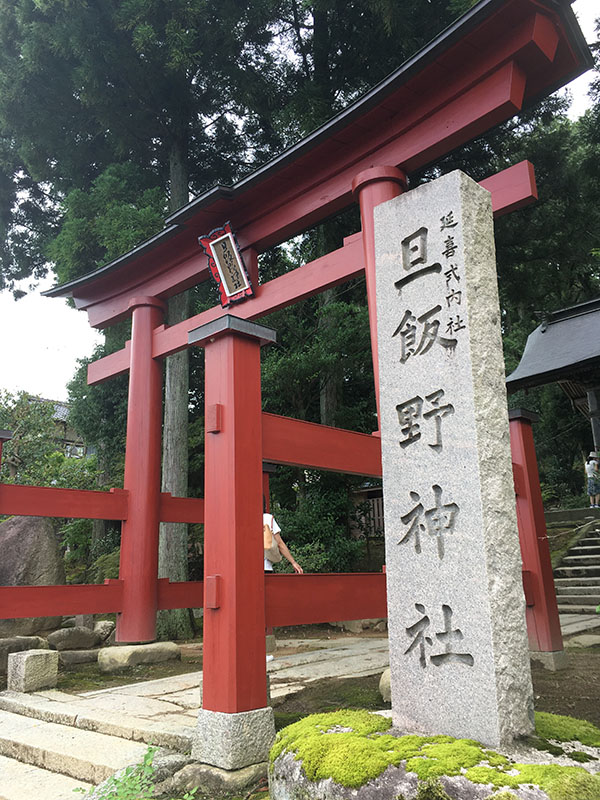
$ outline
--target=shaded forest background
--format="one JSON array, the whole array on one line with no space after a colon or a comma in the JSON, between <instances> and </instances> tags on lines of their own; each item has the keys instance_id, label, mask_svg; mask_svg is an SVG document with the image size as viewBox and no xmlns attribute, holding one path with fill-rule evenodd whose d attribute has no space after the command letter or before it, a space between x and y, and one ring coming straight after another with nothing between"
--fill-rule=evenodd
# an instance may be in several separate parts
<instances>
[{"instance_id":1,"label":"shaded forest background","mask_svg":"<svg viewBox=\"0 0 600 800\"><path fill-rule=\"evenodd\" d=\"M60 283L97 269L163 228L163 217L206 188L239 180L338 112L420 49L471 4L462 0L319 0L314 2L289 0L105 0L96 3L65 0L0 0L0 288L21 296L22 279L37 280L52 270ZM410 179L413 186L457 167L478 180L526 158L534 163L540 197L535 205L496 221L497 256L507 373L516 367L528 335L548 312L600 296L600 74L596 72L591 109L575 123L567 119L567 101L555 95ZM263 351L263 406L268 411L365 432L377 428L364 278L357 279L263 319L278 332L278 345ZM3 466L2 480L93 488L122 485L127 394L126 375L94 388L85 384L87 362L81 364L69 387L70 421L97 455L69 465L55 453L51 420L23 397L0 396L0 428L16 429L17 435L5 448L15 467ZM309 571L351 570L364 565L364 542L351 536L352 496L360 479L281 466L270 480L274 510L296 559ZM577 415L557 386L512 396L509 404L541 413L535 432L543 494L546 505L577 505L583 501L583 457L592 445L589 423ZM203 496L203 360L196 349L166 365L165 430L172 454L163 463L163 490L180 495ZM72 581L93 581L116 575L119 529L100 522L70 521L60 527ZM357 207L260 256L260 280L267 281L331 250L361 227ZM201 526L178 526L161 530L160 574L175 580L201 577ZM202 284L170 302L169 323L218 303L213 285ZM111 327L90 361L122 347L129 333L125 323ZM169 611L161 622L163 636L186 635L188 616Z\"/></svg>"}]
</instances>

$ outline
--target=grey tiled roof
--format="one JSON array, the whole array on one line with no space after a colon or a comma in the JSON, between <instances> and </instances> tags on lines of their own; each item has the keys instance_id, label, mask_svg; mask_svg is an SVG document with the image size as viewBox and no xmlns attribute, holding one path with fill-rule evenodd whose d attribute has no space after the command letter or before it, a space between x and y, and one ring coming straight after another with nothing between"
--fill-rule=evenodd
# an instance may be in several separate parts
<instances>
[{"instance_id":1,"label":"grey tiled roof","mask_svg":"<svg viewBox=\"0 0 600 800\"><path fill-rule=\"evenodd\" d=\"M548 318L529 335L519 366L506 380L508 391L541 385L587 373L587 379L596 371L600 379L600 298L552 313Z\"/></svg>"}]
</instances>

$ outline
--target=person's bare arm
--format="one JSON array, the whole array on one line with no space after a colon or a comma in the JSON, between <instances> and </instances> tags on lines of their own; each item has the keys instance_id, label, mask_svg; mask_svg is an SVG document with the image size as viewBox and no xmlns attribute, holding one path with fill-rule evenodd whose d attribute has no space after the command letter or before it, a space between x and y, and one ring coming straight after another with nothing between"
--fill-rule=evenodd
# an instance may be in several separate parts
<instances>
[{"instance_id":1,"label":"person's bare arm","mask_svg":"<svg viewBox=\"0 0 600 800\"><path fill-rule=\"evenodd\" d=\"M301 566L297 563L291 554L288 548L281 537L279 533L275 533L274 535L281 553L291 564L297 574L303 574L303 570Z\"/></svg>"}]
</instances>

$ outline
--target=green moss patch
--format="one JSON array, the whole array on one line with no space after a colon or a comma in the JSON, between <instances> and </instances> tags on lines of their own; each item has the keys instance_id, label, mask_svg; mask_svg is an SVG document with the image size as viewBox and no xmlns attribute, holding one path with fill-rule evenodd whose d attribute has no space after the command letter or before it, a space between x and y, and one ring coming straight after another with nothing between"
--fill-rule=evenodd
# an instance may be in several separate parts
<instances>
[{"instance_id":1,"label":"green moss patch","mask_svg":"<svg viewBox=\"0 0 600 800\"><path fill-rule=\"evenodd\" d=\"M600 728L589 722L571 717L556 715L544 712L536 712L535 717L536 734L544 739L565 742L577 741L588 746L600 747Z\"/></svg>"},{"instance_id":2,"label":"green moss patch","mask_svg":"<svg viewBox=\"0 0 600 800\"><path fill-rule=\"evenodd\" d=\"M391 765L398 766L403 763L407 772L415 773L420 781L432 787L439 777L462 775L474 783L491 785L510 797L510 790L526 784L537 784L554 800L571 800L575 797L600 800L600 777L591 775L581 767L564 767L556 765L530 765L516 764L506 757L472 740L454 738L447 736L393 736L386 732L391 726L391 719L364 711L344 710L333 713L311 715L281 730L271 751L271 763L284 752L293 753L296 759L302 761L303 770L309 780L314 781L329 778L344 786L356 788L378 777ZM558 732L567 738L567 731L577 730L577 740L592 745L600 731L588 723L541 713L537 731L554 740Z\"/></svg>"}]
</instances>

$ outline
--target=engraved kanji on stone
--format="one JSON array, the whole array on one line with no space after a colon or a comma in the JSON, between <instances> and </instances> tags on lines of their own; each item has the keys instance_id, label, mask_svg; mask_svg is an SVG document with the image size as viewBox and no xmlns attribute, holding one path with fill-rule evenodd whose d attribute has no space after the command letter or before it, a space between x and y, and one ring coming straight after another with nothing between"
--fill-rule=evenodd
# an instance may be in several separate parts
<instances>
[{"instance_id":1,"label":"engraved kanji on stone","mask_svg":"<svg viewBox=\"0 0 600 800\"><path fill-rule=\"evenodd\" d=\"M449 235L444 242L444 249L442 253L446 258L450 258L454 256L458 249L458 246L455 242L453 236Z\"/></svg>"},{"instance_id":2,"label":"engraved kanji on stone","mask_svg":"<svg viewBox=\"0 0 600 800\"><path fill-rule=\"evenodd\" d=\"M421 439L421 419L428 420L433 419L435 424L435 441L427 445L438 453L443 449L441 430L441 421L443 417L454 414L454 406L448 403L441 406L441 401L444 396L444 390L439 389L426 396L425 400L432 407L423 412L424 402L423 398L417 395L397 405L396 410L401 431L404 438L399 441L400 447L405 448Z\"/></svg>"},{"instance_id":3,"label":"engraved kanji on stone","mask_svg":"<svg viewBox=\"0 0 600 800\"><path fill-rule=\"evenodd\" d=\"M419 603L415 603L415 607L418 612L424 616L411 626L405 629L408 636L414 638L404 655L407 655L418 647L420 652L419 659L420 663L423 668L427 667L426 649L426 645L432 646L433 640L424 634L430 624L429 618L425 612L425 607Z\"/></svg>"},{"instance_id":4,"label":"engraved kanji on stone","mask_svg":"<svg viewBox=\"0 0 600 800\"><path fill-rule=\"evenodd\" d=\"M444 652L429 656L429 661L435 666L440 666L446 663L460 663L472 667L474 663L474 657L469 653L457 653L454 648L464 639L462 631L458 628L452 629L452 617L453 611L449 605L442 604L442 612L444 623L444 630L435 634L436 639L444 646ZM421 616L413 625L405 628L407 636L413 640L403 655L407 655L418 648L419 652L419 662L422 668L427 668L427 647L433 647L433 639L426 634L431 622L424 605L419 603L415 603L415 608Z\"/></svg>"},{"instance_id":5,"label":"engraved kanji on stone","mask_svg":"<svg viewBox=\"0 0 600 800\"><path fill-rule=\"evenodd\" d=\"M433 418L435 422L435 426L436 438L433 444L429 443L429 447L437 452L441 452L443 448L441 429L441 422L443 417L454 414L454 406L449 403L442 405L439 404L444 396L444 390L440 389L428 395L424 398L429 402L432 408L423 414L423 418L428 420Z\"/></svg>"},{"instance_id":6,"label":"engraved kanji on stone","mask_svg":"<svg viewBox=\"0 0 600 800\"><path fill-rule=\"evenodd\" d=\"M426 523L429 534L435 536L437 540L437 546L439 559L443 560L445 552L445 534L454 534L456 521L459 513L459 506L455 503L448 503L442 506L442 488L438 485L433 485L432 488L434 494L435 506L425 512Z\"/></svg>"},{"instance_id":7,"label":"engraved kanji on stone","mask_svg":"<svg viewBox=\"0 0 600 800\"><path fill-rule=\"evenodd\" d=\"M456 318L450 316L445 332L451 334L455 333L458 331L466 328L464 321L459 315L456 315Z\"/></svg>"},{"instance_id":8,"label":"engraved kanji on stone","mask_svg":"<svg viewBox=\"0 0 600 800\"><path fill-rule=\"evenodd\" d=\"M429 274L441 272L442 267L440 263L427 264L427 246L428 228L422 227L409 236L402 240L401 246L402 250L402 258L403 276L393 284L400 294L402 289L407 284L419 277Z\"/></svg>"},{"instance_id":9,"label":"engraved kanji on stone","mask_svg":"<svg viewBox=\"0 0 600 800\"><path fill-rule=\"evenodd\" d=\"M459 305L461 305L462 299L462 290L452 290L446 297L447 305L449 309L452 303Z\"/></svg>"},{"instance_id":10,"label":"engraved kanji on stone","mask_svg":"<svg viewBox=\"0 0 600 800\"><path fill-rule=\"evenodd\" d=\"M444 647L444 653L432 655L430 658L431 663L437 666L450 662L461 663L471 667L474 663L474 657L469 653L457 653L454 649L464 638L462 631L458 628L452 630L452 610L450 606L443 604L442 610L444 621L444 630L440 633L434 634L438 640Z\"/></svg>"},{"instance_id":11,"label":"engraved kanji on stone","mask_svg":"<svg viewBox=\"0 0 600 800\"><path fill-rule=\"evenodd\" d=\"M423 400L420 396L416 396L411 399L397 405L396 408L401 431L404 437L399 443L402 449L417 441L421 438L420 425L419 421L422 416Z\"/></svg>"},{"instance_id":12,"label":"engraved kanji on stone","mask_svg":"<svg viewBox=\"0 0 600 800\"><path fill-rule=\"evenodd\" d=\"M437 305L416 318L410 309L406 310L400 323L393 333L392 337L399 336L401 345L400 363L404 364L410 357L425 354L437 340L441 346L453 350L458 342L454 339L447 339L438 335L440 322L437 316L441 310L441 306Z\"/></svg>"},{"instance_id":13,"label":"engraved kanji on stone","mask_svg":"<svg viewBox=\"0 0 600 800\"><path fill-rule=\"evenodd\" d=\"M457 266L454 264L450 264L448 268L444 273L446 280L446 287L448 288L451 281L454 280L457 282L460 282L460 277L457 271Z\"/></svg>"},{"instance_id":14,"label":"engraved kanji on stone","mask_svg":"<svg viewBox=\"0 0 600 800\"><path fill-rule=\"evenodd\" d=\"M441 227L440 228L440 232L448 228L453 228L457 226L458 222L454 220L453 211L451 210L445 215L440 218Z\"/></svg>"},{"instance_id":15,"label":"engraved kanji on stone","mask_svg":"<svg viewBox=\"0 0 600 800\"><path fill-rule=\"evenodd\" d=\"M444 537L455 532L456 521L460 510L456 503L450 503L442 504L442 488L436 484L431 487L434 495L434 507L425 510L419 494L413 491L409 492L410 498L416 504L413 508L400 518L403 525L408 525L408 529L402 538L398 542L398 546L413 540L416 554L420 554L422 550L421 543L421 534L426 532L436 538L439 561L443 560L445 553L445 542Z\"/></svg>"}]
</instances>

